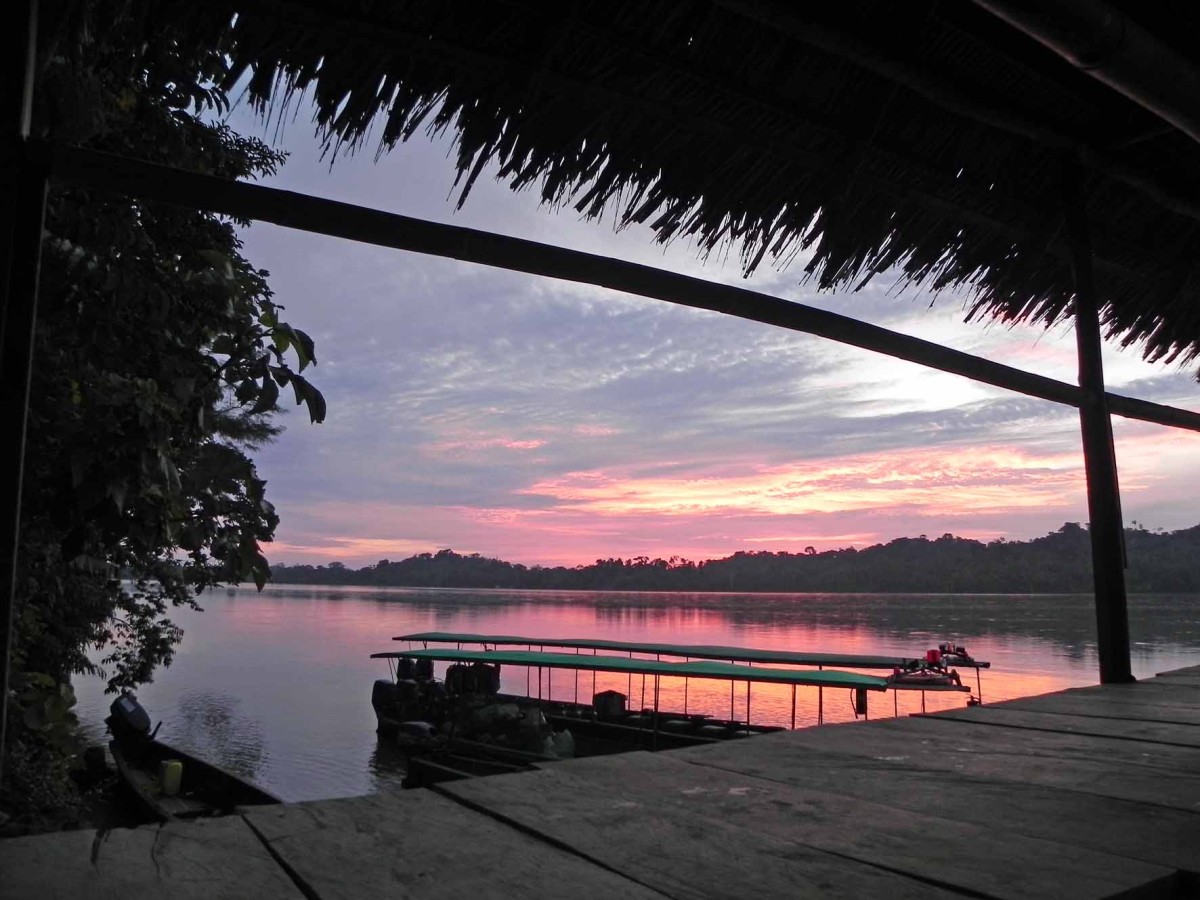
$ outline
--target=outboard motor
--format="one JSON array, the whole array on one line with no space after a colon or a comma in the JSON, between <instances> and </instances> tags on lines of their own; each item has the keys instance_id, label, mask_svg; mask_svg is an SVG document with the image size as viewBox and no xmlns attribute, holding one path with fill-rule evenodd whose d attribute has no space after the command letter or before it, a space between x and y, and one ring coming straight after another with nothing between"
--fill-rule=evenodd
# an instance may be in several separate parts
<instances>
[{"instance_id":1,"label":"outboard motor","mask_svg":"<svg viewBox=\"0 0 1200 900\"><path fill-rule=\"evenodd\" d=\"M115 740L122 749L132 754L138 753L153 739L158 730L157 726L151 731L149 715L133 694L124 691L110 706L110 716L105 720Z\"/></svg>"}]
</instances>

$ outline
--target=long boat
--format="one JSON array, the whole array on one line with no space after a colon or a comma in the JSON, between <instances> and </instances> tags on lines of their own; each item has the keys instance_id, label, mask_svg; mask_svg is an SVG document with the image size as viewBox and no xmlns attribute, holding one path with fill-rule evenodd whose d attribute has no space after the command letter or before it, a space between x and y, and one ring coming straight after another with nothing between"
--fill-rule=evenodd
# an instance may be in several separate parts
<instances>
[{"instance_id":1,"label":"long boat","mask_svg":"<svg viewBox=\"0 0 1200 900\"><path fill-rule=\"evenodd\" d=\"M925 658L920 656L864 655L749 648L733 646L696 644L689 645L655 642L636 642L583 638L557 638L430 631L396 635L392 640L424 644L476 644L485 647L515 646L621 652L750 663L768 663L822 667L839 666L856 669L887 669L904 668ZM966 668L990 668L990 662L976 660L966 655L947 654L947 662Z\"/></svg>"},{"instance_id":2,"label":"long boat","mask_svg":"<svg viewBox=\"0 0 1200 900\"><path fill-rule=\"evenodd\" d=\"M803 653L707 645L684 645L421 631L396 638L424 646L370 655L388 661L392 679L376 681L372 699L382 736L394 736L410 753L408 785L530 768L564 756L684 747L782 730L780 726L755 725L751 720L751 684L789 685L792 693L792 728L796 727L796 689L815 688L818 695L818 723L822 722L825 689L848 689L856 716L868 716L868 693L907 690L968 692L951 672L916 658ZM729 681L730 711L728 720L688 711L687 686L691 679ZM661 679L665 677L684 681L684 711L660 710ZM526 673L525 696L500 694L500 667L522 667ZM574 700L553 699L552 672L566 670L574 675ZM627 675L627 693L596 690L596 673ZM887 676L824 668L834 663L893 671ZM745 720L735 717L735 692L738 683L746 685ZM580 702L580 673L592 674L591 702ZM633 704L633 677L641 678L642 702ZM448 663L443 681L434 677L435 663ZM543 672L547 673L547 696L542 696ZM537 672L537 691L532 690L531 672ZM429 647L429 643L454 643L454 647ZM479 645L482 649L462 649L462 643ZM635 655L654 653L657 659ZM501 649L516 646L539 649Z\"/></svg>"},{"instance_id":3,"label":"long boat","mask_svg":"<svg viewBox=\"0 0 1200 900\"><path fill-rule=\"evenodd\" d=\"M109 745L118 773L142 808L153 818L164 821L221 815L231 812L237 807L276 804L282 802L278 797L245 779L155 738L149 727L149 717L133 695L125 692L110 705L110 716L105 719L113 736Z\"/></svg>"},{"instance_id":4,"label":"long boat","mask_svg":"<svg viewBox=\"0 0 1200 900\"><path fill-rule=\"evenodd\" d=\"M423 649L371 653L373 659L425 661L488 666L513 665L533 669L568 670L625 674L631 676L653 676L654 710L657 714L660 681L663 676L687 679L718 680L744 684L765 683L791 685L793 697L793 727L795 727L795 692L797 687L846 688L855 692L855 707L866 714L866 691L882 692L890 689L889 679L877 676L834 670L806 670L748 666L709 660L674 662L608 655L509 650L464 650L455 648ZM397 682L409 680L398 677Z\"/></svg>"},{"instance_id":5,"label":"long boat","mask_svg":"<svg viewBox=\"0 0 1200 900\"><path fill-rule=\"evenodd\" d=\"M938 678L938 673L945 675L950 666L976 670L976 702L982 702L982 682L980 670L990 668L991 662L973 659L963 647L944 641L936 649L919 656L867 655L753 648L721 645L638 642L585 638L567 638L429 631L397 635L392 640L420 644L426 648L431 644L478 645L485 649L515 646L576 650L597 653L604 651L645 655L654 654L658 661L664 656L693 660L718 660L750 665L763 664L815 667L819 670L829 667L891 671L889 690L915 690L919 691L962 690L961 682L956 679Z\"/></svg>"}]
</instances>

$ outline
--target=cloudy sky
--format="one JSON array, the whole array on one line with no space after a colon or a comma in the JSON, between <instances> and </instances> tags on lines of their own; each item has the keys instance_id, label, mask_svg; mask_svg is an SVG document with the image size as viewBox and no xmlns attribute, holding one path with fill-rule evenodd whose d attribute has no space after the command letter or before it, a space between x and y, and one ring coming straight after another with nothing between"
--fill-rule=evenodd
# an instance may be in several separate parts
<instances>
[{"instance_id":1,"label":"cloudy sky","mask_svg":"<svg viewBox=\"0 0 1200 900\"><path fill-rule=\"evenodd\" d=\"M743 550L822 550L920 534L1026 539L1087 518L1077 414L1072 410L805 335L613 292L256 224L244 234L247 257L265 269L290 322L315 337L319 365L311 374L330 404L326 424L311 427L302 411L284 417L287 431L257 458L282 521L268 555L273 562L362 565L448 547L530 564L578 564L609 556L712 558ZM278 136L240 110L231 119L235 129L269 138L292 154L274 185L413 216L493 231L648 264L804 302L1066 381L1074 381L1074 338L1069 328L1052 331L963 323L962 297L899 289L886 277L857 293L821 294L801 283L803 262L742 279L736 255L705 260L683 242L663 249L644 228L626 230L540 207L536 198L482 177L458 213L449 140L418 139L375 161L373 147L329 165L302 114ZM1126 520L1169 530L1197 524L1194 471L1200 435L1118 419L1114 420ZM1136 351L1106 355L1109 389L1190 409L1200 407L1200 389L1189 372L1141 363Z\"/></svg>"}]
</instances>

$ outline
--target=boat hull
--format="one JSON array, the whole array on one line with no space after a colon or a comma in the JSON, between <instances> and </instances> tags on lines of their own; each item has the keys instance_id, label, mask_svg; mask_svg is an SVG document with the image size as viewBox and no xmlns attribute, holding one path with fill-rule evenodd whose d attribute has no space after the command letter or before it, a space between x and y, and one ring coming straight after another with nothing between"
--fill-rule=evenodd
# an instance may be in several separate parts
<instances>
[{"instance_id":1,"label":"boat hull","mask_svg":"<svg viewBox=\"0 0 1200 900\"><path fill-rule=\"evenodd\" d=\"M154 819L165 821L227 814L239 807L276 804L283 802L273 794L234 774L163 742L150 740L140 747L114 740L109 745L118 773L140 806ZM182 776L178 792L170 797L164 793L160 785L159 766L171 759L182 764Z\"/></svg>"}]
</instances>

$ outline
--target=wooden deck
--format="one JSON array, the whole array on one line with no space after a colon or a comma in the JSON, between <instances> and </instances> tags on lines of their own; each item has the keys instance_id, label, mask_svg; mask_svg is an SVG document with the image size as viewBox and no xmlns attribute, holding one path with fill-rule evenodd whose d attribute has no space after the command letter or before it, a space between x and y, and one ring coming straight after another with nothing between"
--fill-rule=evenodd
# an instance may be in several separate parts
<instances>
[{"instance_id":1,"label":"wooden deck","mask_svg":"<svg viewBox=\"0 0 1200 900\"><path fill-rule=\"evenodd\" d=\"M106 833L77 832L0 841L0 900L111 897L373 900L380 898L688 898L765 897L1010 898L1020 900L1119 897L1182 897L1200 894L1200 669L1199 665L1128 686L1087 688L940 714L816 728L660 754L636 753L545 765L539 771L446 784L439 789L260 808L238 817Z\"/></svg>"}]
</instances>

